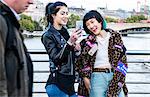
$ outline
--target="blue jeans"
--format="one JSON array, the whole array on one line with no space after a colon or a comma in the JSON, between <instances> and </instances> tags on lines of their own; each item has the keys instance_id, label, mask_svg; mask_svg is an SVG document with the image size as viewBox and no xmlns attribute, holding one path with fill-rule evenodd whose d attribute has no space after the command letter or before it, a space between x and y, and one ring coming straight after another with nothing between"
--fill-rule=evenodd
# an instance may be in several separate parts
<instances>
[{"instance_id":1,"label":"blue jeans","mask_svg":"<svg viewBox=\"0 0 150 97\"><path fill-rule=\"evenodd\" d=\"M109 73L99 72L93 72L91 76L91 84L90 97L106 97L106 92L109 84L113 77L113 73ZM125 97L122 89L118 97Z\"/></svg>"},{"instance_id":2,"label":"blue jeans","mask_svg":"<svg viewBox=\"0 0 150 97\"><path fill-rule=\"evenodd\" d=\"M76 96L78 95L74 94L70 96L59 89L55 84L51 84L51 85L46 86L46 92L48 95L48 97L78 97Z\"/></svg>"}]
</instances>

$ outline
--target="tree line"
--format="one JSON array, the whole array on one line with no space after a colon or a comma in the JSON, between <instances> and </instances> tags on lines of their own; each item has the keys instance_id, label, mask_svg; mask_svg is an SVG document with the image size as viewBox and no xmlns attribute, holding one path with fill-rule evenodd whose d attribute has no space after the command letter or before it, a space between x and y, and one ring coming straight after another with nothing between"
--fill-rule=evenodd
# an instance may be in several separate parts
<instances>
[{"instance_id":1,"label":"tree line","mask_svg":"<svg viewBox=\"0 0 150 97\"><path fill-rule=\"evenodd\" d=\"M28 15L21 14L20 16L21 18L19 22L21 26L22 31L23 30L26 30L30 32L32 32L36 30L36 31L43 30L42 26L40 26L40 23L36 21L33 21L31 17L32 16L26 16Z\"/></svg>"},{"instance_id":2,"label":"tree line","mask_svg":"<svg viewBox=\"0 0 150 97\"><path fill-rule=\"evenodd\" d=\"M47 24L46 19L46 17L40 19L40 21L33 21L31 17L32 16L28 16L23 14L21 16L20 22L19 20L22 29L25 30L32 32L36 30L36 31L39 30L37 31L42 31L43 29ZM126 23L138 23L142 20L147 20L147 18L143 15L132 15L132 16L122 20L121 21L121 22ZM69 17L68 23L67 26L69 28L75 28L76 24L76 20L77 21L81 20L80 16L73 14L72 13ZM110 22L116 23L120 22L120 21L119 19L115 19L110 17L105 17L105 19L107 22L108 23L112 23Z\"/></svg>"}]
</instances>

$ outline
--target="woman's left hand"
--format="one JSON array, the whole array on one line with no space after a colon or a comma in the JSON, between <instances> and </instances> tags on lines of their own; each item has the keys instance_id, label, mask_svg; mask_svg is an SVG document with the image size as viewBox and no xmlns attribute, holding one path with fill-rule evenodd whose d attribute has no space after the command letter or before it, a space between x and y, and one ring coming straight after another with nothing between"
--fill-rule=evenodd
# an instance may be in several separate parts
<instances>
[{"instance_id":1,"label":"woman's left hand","mask_svg":"<svg viewBox=\"0 0 150 97\"><path fill-rule=\"evenodd\" d=\"M81 47L80 43L76 43L74 47L75 47L75 51L81 51Z\"/></svg>"}]
</instances>

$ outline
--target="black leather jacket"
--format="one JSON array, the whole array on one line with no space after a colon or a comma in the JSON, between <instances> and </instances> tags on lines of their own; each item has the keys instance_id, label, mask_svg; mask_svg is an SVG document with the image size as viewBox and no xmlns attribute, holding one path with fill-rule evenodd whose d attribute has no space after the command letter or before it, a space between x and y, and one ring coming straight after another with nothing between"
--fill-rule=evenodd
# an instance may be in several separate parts
<instances>
[{"instance_id":1,"label":"black leather jacket","mask_svg":"<svg viewBox=\"0 0 150 97\"><path fill-rule=\"evenodd\" d=\"M67 42L61 34L51 25L50 25L47 31L43 34L42 38L42 42L44 45L49 56L50 62L50 68L53 63L54 63L54 66L58 67L58 72L64 75L74 75L74 56L75 58L74 48L68 44L67 43ZM64 27L61 29L65 30L66 33L67 31Z\"/></svg>"}]
</instances>

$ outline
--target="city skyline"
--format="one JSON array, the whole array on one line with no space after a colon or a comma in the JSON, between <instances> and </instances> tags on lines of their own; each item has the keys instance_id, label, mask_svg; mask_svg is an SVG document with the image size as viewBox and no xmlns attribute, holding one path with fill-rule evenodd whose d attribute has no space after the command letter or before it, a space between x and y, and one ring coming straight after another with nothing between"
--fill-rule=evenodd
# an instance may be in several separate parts
<instances>
[{"instance_id":1,"label":"city skyline","mask_svg":"<svg viewBox=\"0 0 150 97\"><path fill-rule=\"evenodd\" d=\"M150 4L150 0L94 0L94 2L91 0L38 0L44 3L45 4L47 4L49 2L53 2L60 1L64 2L70 7L80 7L78 8L82 7L88 9L86 10L96 9L98 7L106 7L110 10L115 10L119 9L119 8L124 10L131 11L134 9L134 10L138 11L140 7L138 6L142 5L146 5L145 4L149 6Z\"/></svg>"}]
</instances>

